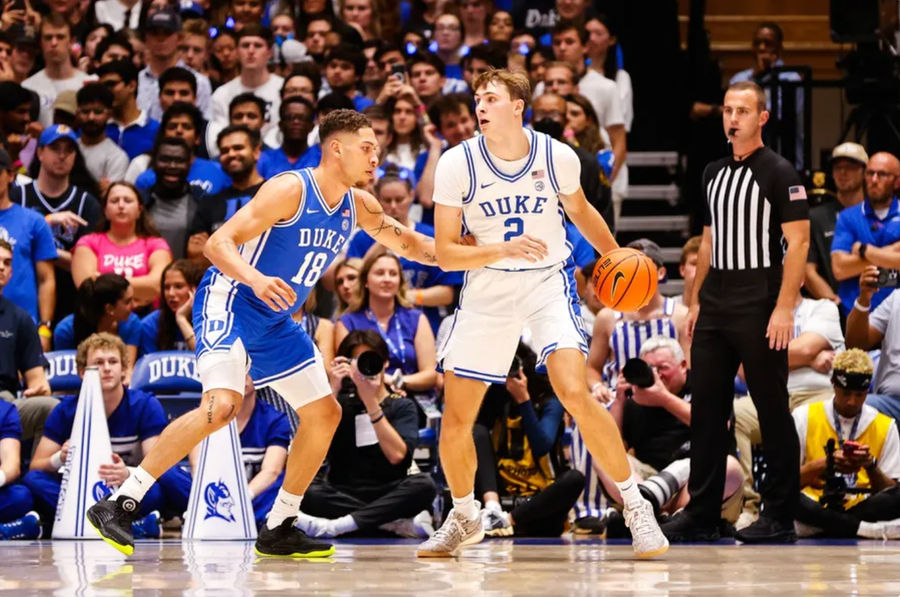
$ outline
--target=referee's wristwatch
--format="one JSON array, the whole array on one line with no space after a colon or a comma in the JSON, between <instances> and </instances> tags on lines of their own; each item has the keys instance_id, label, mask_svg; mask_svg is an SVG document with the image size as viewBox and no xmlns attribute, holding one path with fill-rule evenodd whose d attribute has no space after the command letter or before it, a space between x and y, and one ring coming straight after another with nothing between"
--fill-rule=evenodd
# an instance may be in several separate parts
<instances>
[{"instance_id":1,"label":"referee's wristwatch","mask_svg":"<svg viewBox=\"0 0 900 597\"><path fill-rule=\"evenodd\" d=\"M865 255L868 247L868 243L861 243L859 246L858 250L858 254L861 259L865 259Z\"/></svg>"}]
</instances>

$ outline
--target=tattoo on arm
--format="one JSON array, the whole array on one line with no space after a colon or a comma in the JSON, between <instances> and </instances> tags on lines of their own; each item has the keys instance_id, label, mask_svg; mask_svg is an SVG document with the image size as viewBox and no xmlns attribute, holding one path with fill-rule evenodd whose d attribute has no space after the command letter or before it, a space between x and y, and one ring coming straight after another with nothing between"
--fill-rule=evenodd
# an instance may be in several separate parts
<instances>
[{"instance_id":1,"label":"tattoo on arm","mask_svg":"<svg viewBox=\"0 0 900 597\"><path fill-rule=\"evenodd\" d=\"M207 413L207 420L210 425L212 422L213 413L214 405L215 395L211 395L210 398Z\"/></svg>"}]
</instances>

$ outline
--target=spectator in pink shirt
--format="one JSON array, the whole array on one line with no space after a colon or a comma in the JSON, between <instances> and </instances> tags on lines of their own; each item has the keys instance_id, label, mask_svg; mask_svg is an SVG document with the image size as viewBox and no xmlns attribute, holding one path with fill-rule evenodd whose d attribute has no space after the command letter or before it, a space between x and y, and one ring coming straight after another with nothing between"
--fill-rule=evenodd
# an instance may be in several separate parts
<instances>
[{"instance_id":1,"label":"spectator in pink shirt","mask_svg":"<svg viewBox=\"0 0 900 597\"><path fill-rule=\"evenodd\" d=\"M95 233L83 236L76 244L72 260L72 274L75 285L79 286L85 279L94 278L103 273L116 273L129 280L134 291L134 302L136 307L150 304L158 298L162 273L167 264L172 261L172 253L166 242L159 234L146 210L140 195L133 185L123 182L114 182L108 189L102 202L103 212Z\"/></svg>"}]
</instances>

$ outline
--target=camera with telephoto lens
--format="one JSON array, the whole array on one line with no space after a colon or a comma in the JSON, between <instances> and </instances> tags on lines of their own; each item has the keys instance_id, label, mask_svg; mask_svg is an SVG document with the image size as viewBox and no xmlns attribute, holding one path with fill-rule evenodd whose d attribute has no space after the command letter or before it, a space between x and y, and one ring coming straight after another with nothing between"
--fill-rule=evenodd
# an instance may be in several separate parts
<instances>
[{"instance_id":1,"label":"camera with telephoto lens","mask_svg":"<svg viewBox=\"0 0 900 597\"><path fill-rule=\"evenodd\" d=\"M900 282L900 272L896 269L891 269L878 267L878 278L876 284L877 288L896 288Z\"/></svg>"},{"instance_id":2,"label":"camera with telephoto lens","mask_svg":"<svg viewBox=\"0 0 900 597\"><path fill-rule=\"evenodd\" d=\"M639 358L631 358L626 361L622 369L622 374L627 382L632 385L642 388L648 388L654 385L655 379L653 371L649 364Z\"/></svg>"},{"instance_id":3,"label":"camera with telephoto lens","mask_svg":"<svg viewBox=\"0 0 900 597\"><path fill-rule=\"evenodd\" d=\"M367 350L359 355L356 360L356 365L361 374L371 379L374 379L383 371L384 363L382 359L375 351Z\"/></svg>"}]
</instances>

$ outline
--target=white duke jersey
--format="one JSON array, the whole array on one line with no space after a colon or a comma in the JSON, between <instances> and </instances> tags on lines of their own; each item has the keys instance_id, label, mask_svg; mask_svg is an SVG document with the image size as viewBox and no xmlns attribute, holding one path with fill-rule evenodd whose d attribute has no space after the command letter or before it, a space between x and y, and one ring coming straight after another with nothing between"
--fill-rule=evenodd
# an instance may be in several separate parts
<instances>
[{"instance_id":1,"label":"white duke jersey","mask_svg":"<svg viewBox=\"0 0 900 597\"><path fill-rule=\"evenodd\" d=\"M484 136L479 136L465 141L447 151L440 159L435 173L434 202L444 205L462 208L464 230L473 235L479 245L506 242L524 233L541 239L547 244L548 254L542 261L532 262L522 259L504 259L490 265L488 269L507 270L543 269L563 262L570 256L572 247L566 240L564 212L557 193L574 194L580 186L580 161L572 148L542 133L524 129L530 144L529 156L513 162L501 160L490 154Z\"/></svg>"}]
</instances>

